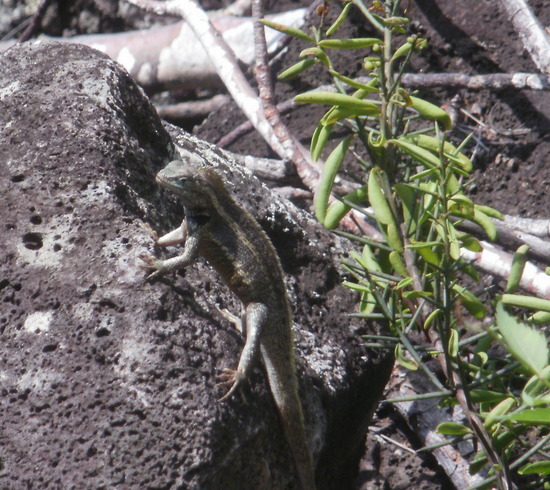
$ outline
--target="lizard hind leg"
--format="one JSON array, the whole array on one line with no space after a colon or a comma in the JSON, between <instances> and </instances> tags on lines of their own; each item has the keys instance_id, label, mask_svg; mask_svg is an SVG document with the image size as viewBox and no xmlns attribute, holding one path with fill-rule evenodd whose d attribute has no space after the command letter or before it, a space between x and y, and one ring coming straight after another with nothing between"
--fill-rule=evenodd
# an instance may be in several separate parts
<instances>
[{"instance_id":1,"label":"lizard hind leg","mask_svg":"<svg viewBox=\"0 0 550 490\"><path fill-rule=\"evenodd\" d=\"M243 332L246 338L245 345L241 354L237 370L233 370L225 369L222 375L223 381L217 385L231 385L229 390L219 401L225 400L234 393L237 388L247 379L255 361L259 355L261 334L269 316L268 308L265 304L259 303L250 303L243 314L241 319Z\"/></svg>"}]
</instances>

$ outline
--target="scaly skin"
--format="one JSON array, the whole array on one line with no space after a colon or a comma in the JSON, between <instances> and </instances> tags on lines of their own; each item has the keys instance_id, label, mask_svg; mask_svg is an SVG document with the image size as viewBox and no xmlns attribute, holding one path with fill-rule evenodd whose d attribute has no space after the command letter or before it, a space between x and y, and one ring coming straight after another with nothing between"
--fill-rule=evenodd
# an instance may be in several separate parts
<instances>
[{"instance_id":1,"label":"scaly skin","mask_svg":"<svg viewBox=\"0 0 550 490\"><path fill-rule=\"evenodd\" d=\"M204 257L216 270L231 290L241 301L245 310L242 326L247 338L236 371L225 370L224 383L232 386L222 400L230 396L248 376L259 351L267 372L270 388L280 415L286 438L290 446L303 490L315 490L312 456L306 441L302 409L298 393L292 333L292 315L279 258L267 235L250 214L235 202L226 189L220 176L211 169L194 167L181 161L174 161L157 174L157 182L176 193L183 203L186 218L180 227L157 240L157 244L164 246L185 243L182 255L164 261L150 256L141 257L146 263L146 268L154 270L149 279L188 266L199 256Z\"/></svg>"}]
</instances>

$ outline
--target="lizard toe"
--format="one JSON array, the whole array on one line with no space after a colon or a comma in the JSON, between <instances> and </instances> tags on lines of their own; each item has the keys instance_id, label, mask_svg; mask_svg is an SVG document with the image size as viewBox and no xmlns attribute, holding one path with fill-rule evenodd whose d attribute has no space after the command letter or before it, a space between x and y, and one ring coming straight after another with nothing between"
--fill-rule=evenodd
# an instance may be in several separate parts
<instances>
[{"instance_id":1,"label":"lizard toe","mask_svg":"<svg viewBox=\"0 0 550 490\"><path fill-rule=\"evenodd\" d=\"M222 374L220 375L221 381L214 386L231 386L227 393L218 400L220 402L229 398L243 382L245 378L244 373L238 370L224 369Z\"/></svg>"}]
</instances>

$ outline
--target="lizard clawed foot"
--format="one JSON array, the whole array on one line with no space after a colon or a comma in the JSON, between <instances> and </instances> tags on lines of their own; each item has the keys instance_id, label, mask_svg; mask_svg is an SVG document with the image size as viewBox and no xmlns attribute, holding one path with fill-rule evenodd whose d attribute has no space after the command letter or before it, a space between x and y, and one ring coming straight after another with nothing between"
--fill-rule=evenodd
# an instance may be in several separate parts
<instances>
[{"instance_id":1,"label":"lizard clawed foot","mask_svg":"<svg viewBox=\"0 0 550 490\"><path fill-rule=\"evenodd\" d=\"M147 276L146 281L148 281L161 276L167 272L165 269L163 261L154 256L146 253L142 253L139 257L145 264L139 264L139 267L146 270L153 270L154 272Z\"/></svg>"},{"instance_id":2,"label":"lizard clawed foot","mask_svg":"<svg viewBox=\"0 0 550 490\"><path fill-rule=\"evenodd\" d=\"M226 386L231 385L231 387L227 393L222 397L218 401L220 402L230 397L242 383L245 378L244 372L238 370L224 369L222 374L219 376L224 380L214 386Z\"/></svg>"}]
</instances>

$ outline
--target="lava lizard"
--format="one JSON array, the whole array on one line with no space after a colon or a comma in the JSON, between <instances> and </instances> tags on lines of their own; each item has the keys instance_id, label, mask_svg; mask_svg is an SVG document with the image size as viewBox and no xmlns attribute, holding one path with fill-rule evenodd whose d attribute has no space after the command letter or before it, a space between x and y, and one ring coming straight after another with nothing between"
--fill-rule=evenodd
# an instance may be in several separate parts
<instances>
[{"instance_id":1,"label":"lava lizard","mask_svg":"<svg viewBox=\"0 0 550 490\"><path fill-rule=\"evenodd\" d=\"M158 183L174 192L184 204L185 219L180 227L156 240L159 247L185 243L182 255L165 260L148 255L140 257L147 263L143 267L154 271L148 278L156 277L171 271L184 268L201 256L209 262L243 304L244 311L241 325L246 341L236 370L225 370L224 383L232 386L222 400L230 396L248 377L259 350L266 369L271 391L281 419L285 435L292 452L302 490L311 490L315 488L312 456L306 440L303 414L298 392L292 333L292 315L279 258L267 235L251 215L235 202L225 187L221 178L212 168L198 167L177 160L170 163L155 176Z\"/></svg>"}]
</instances>

